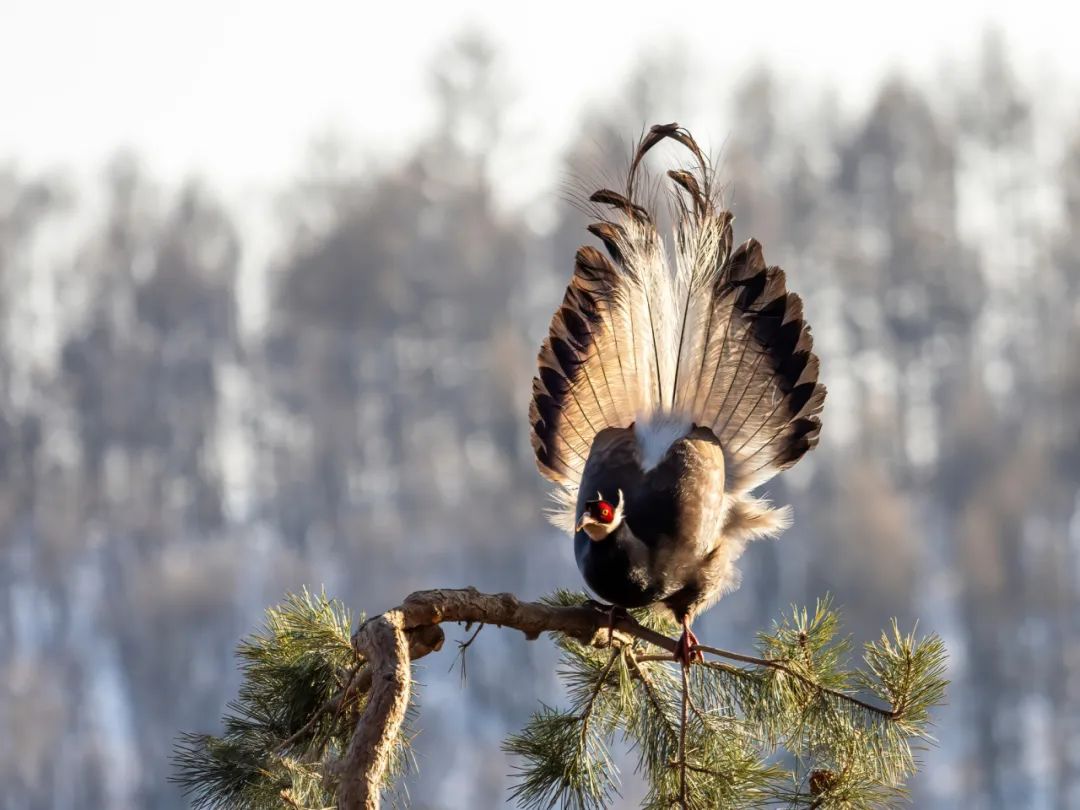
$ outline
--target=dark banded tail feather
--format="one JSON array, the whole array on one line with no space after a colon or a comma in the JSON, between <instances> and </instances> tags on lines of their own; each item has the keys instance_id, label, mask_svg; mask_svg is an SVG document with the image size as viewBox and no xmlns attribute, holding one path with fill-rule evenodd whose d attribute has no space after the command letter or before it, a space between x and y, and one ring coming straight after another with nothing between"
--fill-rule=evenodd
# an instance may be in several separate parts
<instances>
[{"instance_id":1,"label":"dark banded tail feather","mask_svg":"<svg viewBox=\"0 0 1080 810\"><path fill-rule=\"evenodd\" d=\"M711 429L725 452L726 490L741 496L799 460L818 440L825 389L818 381L818 361L800 297L787 291L785 272L766 263L761 245L752 238L732 249L732 215L714 197L711 167L691 135L674 123L654 127L639 141L623 193L601 188L588 199L611 212L587 228L602 243L607 255L592 246L579 249L567 291L541 348L530 413L533 445L541 472L572 496L577 490L595 435L607 427L624 428L635 422L682 421ZM655 226L656 218L636 193L636 177L646 153L667 138L689 149L695 164L666 173L674 185L675 255L670 262Z\"/></svg>"}]
</instances>

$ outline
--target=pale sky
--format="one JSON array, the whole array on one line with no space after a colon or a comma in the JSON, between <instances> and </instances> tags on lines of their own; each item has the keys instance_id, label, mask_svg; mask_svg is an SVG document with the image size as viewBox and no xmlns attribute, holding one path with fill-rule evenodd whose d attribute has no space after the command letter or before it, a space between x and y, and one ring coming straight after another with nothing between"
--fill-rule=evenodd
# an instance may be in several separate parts
<instances>
[{"instance_id":1,"label":"pale sky","mask_svg":"<svg viewBox=\"0 0 1080 810\"><path fill-rule=\"evenodd\" d=\"M389 2L216 2L197 0L167 4L138 0L0 0L0 164L13 159L23 168L93 169L119 147L135 148L152 170L169 179L197 172L233 188L260 187L284 179L296 170L314 134L342 132L370 153L401 148L418 132L431 112L425 77L434 53L450 36L473 26L487 32L501 49L506 81L516 98L516 120L528 127L539 160L552 159L582 104L614 92L642 47L680 40L697 58L713 84L765 60L799 81L835 85L844 104L860 104L881 75L900 66L928 79L952 62L969 60L987 23L1001 27L1018 66L1032 75L1052 74L1080 85L1079 14L1060 3L1020 2L789 3L643 3Z\"/></svg>"}]
</instances>

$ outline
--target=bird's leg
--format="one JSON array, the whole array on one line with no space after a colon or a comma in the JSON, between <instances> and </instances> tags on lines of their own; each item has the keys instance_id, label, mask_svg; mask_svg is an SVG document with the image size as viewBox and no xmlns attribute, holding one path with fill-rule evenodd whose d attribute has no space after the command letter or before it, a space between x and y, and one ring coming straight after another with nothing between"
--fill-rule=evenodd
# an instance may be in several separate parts
<instances>
[{"instance_id":1,"label":"bird's leg","mask_svg":"<svg viewBox=\"0 0 1080 810\"><path fill-rule=\"evenodd\" d=\"M673 658L685 667L689 667L693 661L703 661L703 655L697 648L699 641L690 628L690 620L688 616L684 616L682 621L683 627L683 632L677 643Z\"/></svg>"},{"instance_id":2,"label":"bird's leg","mask_svg":"<svg viewBox=\"0 0 1080 810\"><path fill-rule=\"evenodd\" d=\"M703 655L697 647L699 641L691 630L689 616L685 615L682 618L683 632L677 643L673 658L681 664L682 684L681 718L678 749L679 785L680 796L679 807L688 808L686 774L687 770L686 751L686 739L688 723L688 710L690 703L690 688L689 679L690 665L695 661L703 661Z\"/></svg>"},{"instance_id":3,"label":"bird's leg","mask_svg":"<svg viewBox=\"0 0 1080 810\"><path fill-rule=\"evenodd\" d=\"M610 648L613 642L613 636L616 617L629 617L628 611L624 608L613 604L609 605L592 599L586 599L583 605L606 613L608 618L608 643Z\"/></svg>"}]
</instances>

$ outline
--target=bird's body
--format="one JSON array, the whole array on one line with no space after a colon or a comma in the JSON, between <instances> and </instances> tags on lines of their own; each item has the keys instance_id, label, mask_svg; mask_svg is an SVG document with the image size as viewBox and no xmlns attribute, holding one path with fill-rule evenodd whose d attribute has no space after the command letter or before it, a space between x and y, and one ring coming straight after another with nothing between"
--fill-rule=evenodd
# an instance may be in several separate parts
<instances>
[{"instance_id":1,"label":"bird's body","mask_svg":"<svg viewBox=\"0 0 1080 810\"><path fill-rule=\"evenodd\" d=\"M786 290L783 270L765 265L760 245L752 239L732 250L731 214L714 206L707 162L688 133L674 125L652 127L634 154L625 193L601 189L589 199L614 211L589 227L608 252L585 246L578 251L575 271L540 354L530 413L534 447L541 472L561 488L559 522L574 531L575 556L587 584L600 597L622 608L665 605L688 629L693 616L739 582L734 564L749 538L779 533L788 523L788 513L750 495L752 490L816 445L825 390L817 381L818 364L799 298ZM677 170L667 173L684 195L675 197L675 262L669 264L650 209L635 197L636 176L645 152L668 137L686 146L697 160L696 172Z\"/></svg>"},{"instance_id":2,"label":"bird's body","mask_svg":"<svg viewBox=\"0 0 1080 810\"><path fill-rule=\"evenodd\" d=\"M595 437L579 495L579 515L590 494L623 491L627 506L622 524L603 542L592 541L583 530L575 537L575 554L588 586L601 598L623 607L639 607L659 603L667 605L679 618L712 590L713 569L712 541L720 535L723 513L723 457L718 443L710 430L699 428L670 442L657 465L644 470L641 438L633 428L606 428Z\"/></svg>"}]
</instances>

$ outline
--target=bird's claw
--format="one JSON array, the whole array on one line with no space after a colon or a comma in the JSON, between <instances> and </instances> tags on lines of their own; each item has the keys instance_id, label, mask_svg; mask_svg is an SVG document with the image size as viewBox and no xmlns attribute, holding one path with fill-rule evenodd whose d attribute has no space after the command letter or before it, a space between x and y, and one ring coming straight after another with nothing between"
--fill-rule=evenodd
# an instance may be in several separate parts
<instances>
[{"instance_id":1,"label":"bird's claw","mask_svg":"<svg viewBox=\"0 0 1080 810\"><path fill-rule=\"evenodd\" d=\"M591 599L587 599L582 603L583 606L591 608L605 614L608 620L607 633L608 631L608 645L610 646L613 642L614 631L617 618L629 618L630 614L626 608L617 605L607 604Z\"/></svg>"},{"instance_id":2,"label":"bird's claw","mask_svg":"<svg viewBox=\"0 0 1080 810\"><path fill-rule=\"evenodd\" d=\"M614 621L617 618L630 618L629 612L626 608L616 605L608 604L592 599L586 599L582 604L583 607L587 607L603 613L608 616Z\"/></svg>"},{"instance_id":3,"label":"bird's claw","mask_svg":"<svg viewBox=\"0 0 1080 810\"><path fill-rule=\"evenodd\" d=\"M673 654L673 659L681 664L685 667L689 667L694 661L703 662L703 655L698 648L699 641L689 627L685 627L683 633L677 642L676 648Z\"/></svg>"}]
</instances>

